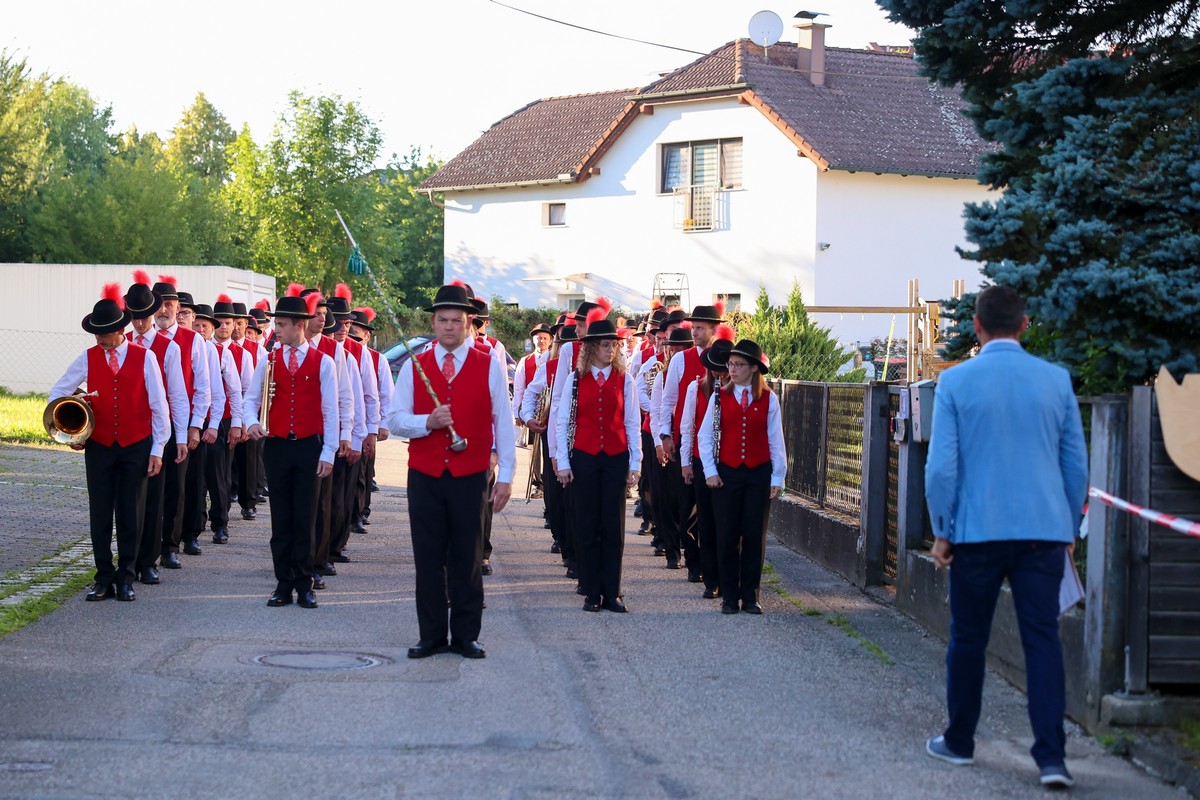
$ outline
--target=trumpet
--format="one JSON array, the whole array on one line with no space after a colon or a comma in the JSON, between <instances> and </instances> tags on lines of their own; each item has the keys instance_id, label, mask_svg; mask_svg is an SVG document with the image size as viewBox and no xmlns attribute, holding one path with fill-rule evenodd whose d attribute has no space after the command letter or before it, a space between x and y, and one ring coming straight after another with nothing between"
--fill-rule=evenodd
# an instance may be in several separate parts
<instances>
[{"instance_id":1,"label":"trumpet","mask_svg":"<svg viewBox=\"0 0 1200 800\"><path fill-rule=\"evenodd\" d=\"M533 420L543 427L547 425L550 408L550 402L552 394L552 385L547 385L539 394L535 402L534 415Z\"/></svg>"},{"instance_id":2,"label":"trumpet","mask_svg":"<svg viewBox=\"0 0 1200 800\"><path fill-rule=\"evenodd\" d=\"M48 434L55 442L72 446L84 443L93 432L95 423L94 413L90 405L84 398L97 396L98 392L78 393L58 398L48 403L43 415L43 423Z\"/></svg>"},{"instance_id":3,"label":"trumpet","mask_svg":"<svg viewBox=\"0 0 1200 800\"><path fill-rule=\"evenodd\" d=\"M260 420L260 426L264 436L269 434L269 416L271 404L276 392L274 376L276 353L268 353L267 362L264 369L263 381L261 389L261 401L259 414Z\"/></svg>"}]
</instances>

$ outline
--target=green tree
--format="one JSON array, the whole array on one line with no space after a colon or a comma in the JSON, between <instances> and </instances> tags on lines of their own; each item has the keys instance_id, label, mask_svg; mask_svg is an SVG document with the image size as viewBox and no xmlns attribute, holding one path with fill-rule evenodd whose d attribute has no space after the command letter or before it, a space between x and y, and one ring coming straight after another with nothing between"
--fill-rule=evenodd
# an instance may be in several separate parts
<instances>
[{"instance_id":1,"label":"green tree","mask_svg":"<svg viewBox=\"0 0 1200 800\"><path fill-rule=\"evenodd\" d=\"M421 301L427 292L441 284L443 275L443 250L444 222L443 211L425 195L417 191L418 186L441 167L441 162L429 157L423 157L419 148L413 148L406 157L396 160L370 178L375 197L369 219L370 239L360 242L371 259L372 265L381 269L380 277L388 282L399 299L412 303Z\"/></svg>"},{"instance_id":2,"label":"green tree","mask_svg":"<svg viewBox=\"0 0 1200 800\"><path fill-rule=\"evenodd\" d=\"M760 285L755 312L744 319L737 329L737 336L755 341L770 359L771 375L779 378L821 382L862 382L867 372L862 368L843 370L854 358L854 351L842 347L832 335L830 328L821 326L808 317L798 284L794 283L785 305L780 308L772 305L765 286Z\"/></svg>"},{"instance_id":3,"label":"green tree","mask_svg":"<svg viewBox=\"0 0 1200 800\"><path fill-rule=\"evenodd\" d=\"M1200 369L1200 237L1195 224L1200 205L1200 22L1194 0L1130 3L1107 0L1084 4L1063 0L997 3L986 0L878 0L894 20L919 29L916 47L924 71L939 82L960 85L978 130L998 148L982 160L980 179L1005 193L995 201L967 206L966 234L976 249L963 255L982 264L982 272L990 281L1015 287L1026 296L1034 327L1025 344L1069 367L1082 393L1120 390L1150 379L1161 364L1178 373ZM952 312L965 341L951 343L958 355L970 348L974 335L967 318L974 301L966 297Z\"/></svg>"},{"instance_id":4,"label":"green tree","mask_svg":"<svg viewBox=\"0 0 1200 800\"><path fill-rule=\"evenodd\" d=\"M242 267L249 264L249 251L234 244L234 222L220 195L230 176L228 152L236 139L233 130L225 118L205 97L203 93L199 93L173 130L165 151L166 161L181 185L183 210L198 257L198 263L219 264Z\"/></svg>"}]
</instances>

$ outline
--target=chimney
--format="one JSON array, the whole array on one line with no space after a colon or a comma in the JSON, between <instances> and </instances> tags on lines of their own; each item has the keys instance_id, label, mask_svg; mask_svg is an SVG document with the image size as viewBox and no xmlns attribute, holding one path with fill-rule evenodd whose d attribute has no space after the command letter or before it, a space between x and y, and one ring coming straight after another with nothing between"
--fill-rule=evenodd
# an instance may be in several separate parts
<instances>
[{"instance_id":1,"label":"chimney","mask_svg":"<svg viewBox=\"0 0 1200 800\"><path fill-rule=\"evenodd\" d=\"M807 73L813 86L823 86L825 82L825 30L832 26L815 22L816 13L802 11L795 15L800 21L793 26L799 31L797 70Z\"/></svg>"}]
</instances>

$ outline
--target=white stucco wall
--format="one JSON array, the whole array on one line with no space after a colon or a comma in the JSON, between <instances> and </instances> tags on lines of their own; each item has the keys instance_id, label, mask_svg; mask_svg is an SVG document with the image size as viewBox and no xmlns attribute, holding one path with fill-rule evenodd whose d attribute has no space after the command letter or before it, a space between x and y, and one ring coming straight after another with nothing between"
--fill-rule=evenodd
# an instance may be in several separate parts
<instances>
[{"instance_id":1,"label":"white stucco wall","mask_svg":"<svg viewBox=\"0 0 1200 800\"><path fill-rule=\"evenodd\" d=\"M560 306L564 295L608 296L628 310L643 311L650 302L655 273L687 273L690 304L709 303L716 294L740 294L743 307L752 308L761 282L778 305L798 280L807 305L904 305L909 277L917 277L928 300L948 295L952 278L967 278L969 287L977 283L970 263L960 261L953 248L963 243L961 203L985 196L973 181L821 171L755 108L726 99L657 105L652 115L639 115L600 161L601 174L575 185L447 193L445 225L445 279L463 278L485 297L499 296L522 305ZM661 143L742 137L743 188L722 193L724 223L718 230L686 233L674 228L675 198L657 194ZM821 318L847 343L884 334L890 318ZM566 226L545 228L542 223L542 203L565 202ZM544 279L568 275L581 276L569 281ZM831 244L823 252L817 242Z\"/></svg>"}]
</instances>

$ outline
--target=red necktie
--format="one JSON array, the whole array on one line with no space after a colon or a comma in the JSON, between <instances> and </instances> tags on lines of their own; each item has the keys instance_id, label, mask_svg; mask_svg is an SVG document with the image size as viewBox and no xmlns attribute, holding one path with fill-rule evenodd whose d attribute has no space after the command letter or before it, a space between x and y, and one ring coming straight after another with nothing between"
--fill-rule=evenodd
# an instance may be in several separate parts
<instances>
[{"instance_id":1,"label":"red necktie","mask_svg":"<svg viewBox=\"0 0 1200 800\"><path fill-rule=\"evenodd\" d=\"M603 372L597 372L596 377L596 381L599 388L603 388L606 380L605 376Z\"/></svg>"},{"instance_id":2,"label":"red necktie","mask_svg":"<svg viewBox=\"0 0 1200 800\"><path fill-rule=\"evenodd\" d=\"M145 335L139 334L136 338L136 343L140 346L145 347Z\"/></svg>"},{"instance_id":3,"label":"red necktie","mask_svg":"<svg viewBox=\"0 0 1200 800\"><path fill-rule=\"evenodd\" d=\"M740 406L743 412L748 408L749 404L749 390L744 390L741 394Z\"/></svg>"},{"instance_id":4,"label":"red necktie","mask_svg":"<svg viewBox=\"0 0 1200 800\"><path fill-rule=\"evenodd\" d=\"M290 348L289 356L287 366L290 374L294 375L299 367L297 352L296 348Z\"/></svg>"},{"instance_id":5,"label":"red necktie","mask_svg":"<svg viewBox=\"0 0 1200 800\"><path fill-rule=\"evenodd\" d=\"M453 355L448 353L443 357L442 373L447 382L452 381L455 375L455 367Z\"/></svg>"},{"instance_id":6,"label":"red necktie","mask_svg":"<svg viewBox=\"0 0 1200 800\"><path fill-rule=\"evenodd\" d=\"M108 364L114 375L118 374L120 367L116 351L115 349L108 351Z\"/></svg>"}]
</instances>

